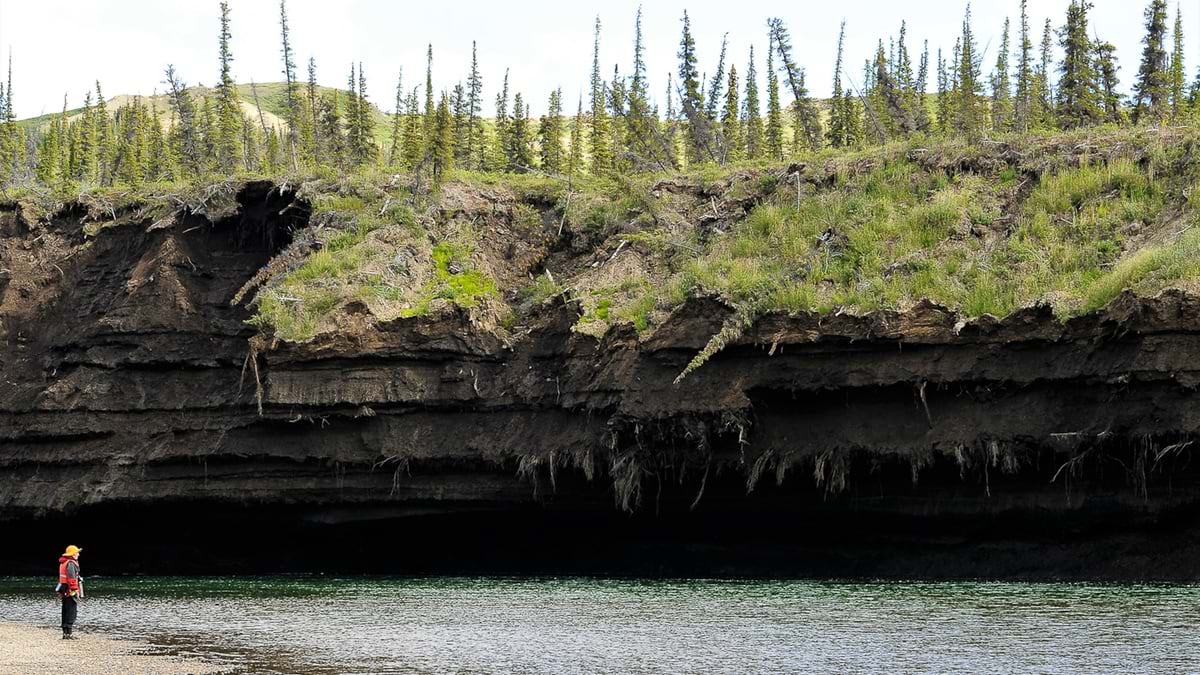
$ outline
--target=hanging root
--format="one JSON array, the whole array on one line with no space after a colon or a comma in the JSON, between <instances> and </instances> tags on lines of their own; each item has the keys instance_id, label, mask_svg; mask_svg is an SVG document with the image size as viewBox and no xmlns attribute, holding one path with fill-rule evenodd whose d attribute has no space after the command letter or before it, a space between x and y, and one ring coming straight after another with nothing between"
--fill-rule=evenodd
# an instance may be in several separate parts
<instances>
[{"instance_id":1,"label":"hanging root","mask_svg":"<svg viewBox=\"0 0 1200 675\"><path fill-rule=\"evenodd\" d=\"M238 394L240 396L248 366L252 371L255 382L255 398L258 416L263 417L263 402L264 390L261 379L259 367L257 360L258 355L263 348L260 336L254 336L248 342L248 351L244 361L239 382Z\"/></svg>"},{"instance_id":2,"label":"hanging root","mask_svg":"<svg viewBox=\"0 0 1200 675\"><path fill-rule=\"evenodd\" d=\"M609 472L613 482L615 504L623 510L631 513L640 506L641 498L641 486L644 470L632 452L613 457Z\"/></svg>"}]
</instances>

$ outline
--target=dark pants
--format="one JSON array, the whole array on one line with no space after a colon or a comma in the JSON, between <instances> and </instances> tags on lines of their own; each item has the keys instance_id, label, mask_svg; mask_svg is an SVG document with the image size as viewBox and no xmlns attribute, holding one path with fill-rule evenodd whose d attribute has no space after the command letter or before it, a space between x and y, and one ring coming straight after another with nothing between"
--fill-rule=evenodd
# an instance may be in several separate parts
<instances>
[{"instance_id":1,"label":"dark pants","mask_svg":"<svg viewBox=\"0 0 1200 675\"><path fill-rule=\"evenodd\" d=\"M64 635L70 635L77 616L78 604L75 597L67 596L63 596L62 601L62 629Z\"/></svg>"}]
</instances>

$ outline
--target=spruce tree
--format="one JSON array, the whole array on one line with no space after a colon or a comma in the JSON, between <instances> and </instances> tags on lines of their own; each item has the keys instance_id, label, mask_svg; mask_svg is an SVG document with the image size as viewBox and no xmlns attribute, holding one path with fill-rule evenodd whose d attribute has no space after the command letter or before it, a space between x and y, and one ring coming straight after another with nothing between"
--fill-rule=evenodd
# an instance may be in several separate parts
<instances>
[{"instance_id":1,"label":"spruce tree","mask_svg":"<svg viewBox=\"0 0 1200 675\"><path fill-rule=\"evenodd\" d=\"M98 185L105 185L107 180L109 180L112 143L111 142L112 135L110 118L99 80L96 80L96 103L97 107L95 116L96 152L96 159L95 179Z\"/></svg>"},{"instance_id":2,"label":"spruce tree","mask_svg":"<svg viewBox=\"0 0 1200 675\"><path fill-rule=\"evenodd\" d=\"M482 79L478 65L476 44L473 40L471 67L467 84L467 121L468 127L466 156L467 154L467 166L480 170L484 170L484 131L480 114L482 110Z\"/></svg>"},{"instance_id":3,"label":"spruce tree","mask_svg":"<svg viewBox=\"0 0 1200 675\"><path fill-rule=\"evenodd\" d=\"M559 174L563 172L564 168L563 135L564 131L562 111L562 91L560 87L551 92L547 107L547 113L541 119L538 132L541 158L541 167L544 172L552 174Z\"/></svg>"},{"instance_id":4,"label":"spruce tree","mask_svg":"<svg viewBox=\"0 0 1200 675\"><path fill-rule=\"evenodd\" d=\"M1173 45L1168 74L1170 105L1170 116L1173 121L1180 119L1183 115L1187 106L1185 98L1185 73L1183 28L1181 10L1177 3L1173 34Z\"/></svg>"},{"instance_id":5,"label":"spruce tree","mask_svg":"<svg viewBox=\"0 0 1200 675\"><path fill-rule=\"evenodd\" d=\"M510 163L509 151L511 147L511 119L509 115L509 73L506 68L501 90L497 95L495 105L495 127L497 147L495 154L497 161L493 163L501 170L507 170Z\"/></svg>"},{"instance_id":6,"label":"spruce tree","mask_svg":"<svg viewBox=\"0 0 1200 675\"><path fill-rule=\"evenodd\" d=\"M389 166L399 166L402 161L402 153L403 123L404 119L403 110L404 104L403 69L401 68L397 82L394 110L392 116L390 134L390 143L387 160Z\"/></svg>"},{"instance_id":7,"label":"spruce tree","mask_svg":"<svg viewBox=\"0 0 1200 675\"><path fill-rule=\"evenodd\" d=\"M736 66L731 64L725 94L725 104L721 122L724 144L724 158L726 162L739 161L743 156L744 141L739 116L739 86Z\"/></svg>"},{"instance_id":8,"label":"spruce tree","mask_svg":"<svg viewBox=\"0 0 1200 675\"><path fill-rule=\"evenodd\" d=\"M765 139L766 157L771 160L778 161L783 159L783 130L782 113L779 94L779 85L773 62L774 42L773 37L769 39L767 61L767 85L768 95L765 130Z\"/></svg>"},{"instance_id":9,"label":"spruce tree","mask_svg":"<svg viewBox=\"0 0 1200 675\"><path fill-rule=\"evenodd\" d=\"M411 170L417 170L422 162L424 153L423 126L424 117L421 113L419 94L420 86L412 88L405 102L403 154L403 166Z\"/></svg>"},{"instance_id":10,"label":"spruce tree","mask_svg":"<svg viewBox=\"0 0 1200 675\"><path fill-rule=\"evenodd\" d=\"M195 105L185 83L176 76L173 66L168 64L166 71L166 80L173 109L178 122L177 127L179 131L181 167L185 176L195 178L203 173L203 160L199 127ZM101 147L107 155L107 140L101 140ZM97 83L98 98L103 100ZM103 164L107 173L109 169L106 160Z\"/></svg>"},{"instance_id":11,"label":"spruce tree","mask_svg":"<svg viewBox=\"0 0 1200 675\"><path fill-rule=\"evenodd\" d=\"M1032 100L1034 87L1033 76L1032 46L1027 11L1027 0L1020 1L1019 53L1017 64L1017 70L1016 91L1014 101L1014 129L1022 133L1028 131L1031 125Z\"/></svg>"},{"instance_id":12,"label":"spruce tree","mask_svg":"<svg viewBox=\"0 0 1200 675\"><path fill-rule=\"evenodd\" d=\"M606 84L600 71L599 51L601 23L597 15L594 26L593 65L590 86L590 106L591 110L590 119L589 140L591 152L591 175L605 175L610 171L612 164L612 152L610 146L610 127L607 112L607 99Z\"/></svg>"},{"instance_id":13,"label":"spruce tree","mask_svg":"<svg viewBox=\"0 0 1200 675\"><path fill-rule=\"evenodd\" d=\"M937 54L937 89L936 112L938 130L944 133L950 129L951 122L950 117L951 103L950 76L940 48Z\"/></svg>"},{"instance_id":14,"label":"spruce tree","mask_svg":"<svg viewBox=\"0 0 1200 675\"><path fill-rule=\"evenodd\" d=\"M815 105L809 97L805 82L805 73L793 60L790 36L782 19L775 18L768 21L776 50L780 59L780 66L785 74L794 99L792 104L795 124L793 145L798 146L803 143L811 150L820 150L823 136L819 114Z\"/></svg>"},{"instance_id":15,"label":"spruce tree","mask_svg":"<svg viewBox=\"0 0 1200 675\"><path fill-rule=\"evenodd\" d=\"M578 102L577 115L572 119L569 154L567 158L567 172L569 183L569 188L573 187L575 179L582 173L584 164L583 131L585 123L583 109L583 100L581 95Z\"/></svg>"},{"instance_id":16,"label":"spruce tree","mask_svg":"<svg viewBox=\"0 0 1200 675\"><path fill-rule=\"evenodd\" d=\"M983 130L983 107L981 103L982 86L979 80L979 57L971 25L971 9L968 3L963 22L958 57L957 86L957 96L954 102L956 116L954 130L970 140L977 140Z\"/></svg>"},{"instance_id":17,"label":"spruce tree","mask_svg":"<svg viewBox=\"0 0 1200 675\"><path fill-rule=\"evenodd\" d=\"M1040 46L1040 64L1034 76L1032 92L1033 109L1030 119L1032 128L1041 129L1053 128L1056 120L1053 114L1053 104L1055 97L1050 74L1052 61L1052 32L1051 22L1048 17L1044 23L1043 34Z\"/></svg>"},{"instance_id":18,"label":"spruce tree","mask_svg":"<svg viewBox=\"0 0 1200 675\"><path fill-rule=\"evenodd\" d=\"M682 20L682 32L678 54L679 68L680 103L685 126L687 156L689 164L698 163L711 156L708 122L703 116L705 106L701 83L697 65L696 45L690 29L690 19L685 9Z\"/></svg>"},{"instance_id":19,"label":"spruce tree","mask_svg":"<svg viewBox=\"0 0 1200 675\"><path fill-rule=\"evenodd\" d=\"M830 101L830 118L827 136L832 148L840 148L851 145L846 136L846 121L843 116L845 112L841 104L843 92L841 73L843 66L845 30L846 23L843 19L840 28L836 54L832 93Z\"/></svg>"},{"instance_id":20,"label":"spruce tree","mask_svg":"<svg viewBox=\"0 0 1200 675\"><path fill-rule=\"evenodd\" d=\"M452 126L448 98L444 91L436 108L433 131L432 154L432 171L435 184L439 184L444 181L454 166Z\"/></svg>"},{"instance_id":21,"label":"spruce tree","mask_svg":"<svg viewBox=\"0 0 1200 675\"><path fill-rule=\"evenodd\" d=\"M1092 5L1086 0L1072 0L1068 8L1067 21L1060 33L1060 42L1064 55L1059 69L1060 75L1058 90L1058 117L1062 126L1068 129L1097 124L1103 116L1100 102L1099 83L1095 67L1092 41L1088 33L1087 12Z\"/></svg>"},{"instance_id":22,"label":"spruce tree","mask_svg":"<svg viewBox=\"0 0 1200 675\"><path fill-rule=\"evenodd\" d=\"M927 39L924 43L915 84L915 95L914 100L915 106L914 119L917 130L926 132L931 126L927 101L927 92L929 72L929 50ZM845 97L852 100L847 90Z\"/></svg>"},{"instance_id":23,"label":"spruce tree","mask_svg":"<svg viewBox=\"0 0 1200 675\"><path fill-rule=\"evenodd\" d=\"M519 92L514 95L513 102L513 109L512 130L509 140L508 158L509 162L508 170L517 173L527 172L533 168L532 149L532 132L530 128L528 112L522 94Z\"/></svg>"},{"instance_id":24,"label":"spruce tree","mask_svg":"<svg viewBox=\"0 0 1200 675\"><path fill-rule=\"evenodd\" d=\"M241 163L241 153L237 150L241 132L240 128L241 114L231 73L231 65L233 58L230 47L231 34L228 3L222 0L220 8L219 60L220 68L217 89L218 118L216 132L216 163L219 171L227 175L233 173Z\"/></svg>"},{"instance_id":25,"label":"spruce tree","mask_svg":"<svg viewBox=\"0 0 1200 675\"><path fill-rule=\"evenodd\" d=\"M992 127L995 132L1005 132L1012 128L1012 119L1013 111L1009 70L1009 40L1010 22L1006 16L994 71L991 80L992 94L991 105Z\"/></svg>"},{"instance_id":26,"label":"spruce tree","mask_svg":"<svg viewBox=\"0 0 1200 675\"><path fill-rule=\"evenodd\" d=\"M679 117L675 105L675 87L672 73L668 70L665 97L666 104L664 120L662 130L663 144L665 148L665 161L668 167L675 170L680 169L678 146L678 127Z\"/></svg>"},{"instance_id":27,"label":"spruce tree","mask_svg":"<svg viewBox=\"0 0 1200 675\"><path fill-rule=\"evenodd\" d=\"M708 120L712 122L718 121L718 107L721 102L722 88L725 84L725 75L724 71L727 52L727 42L728 34L724 34L722 40L717 67L713 77L710 81L708 91L705 98L706 104L705 112Z\"/></svg>"},{"instance_id":28,"label":"spruce tree","mask_svg":"<svg viewBox=\"0 0 1200 675\"><path fill-rule=\"evenodd\" d=\"M288 125L287 134L287 149L290 156L293 171L298 170L298 158L297 151L300 116L298 103L297 80L295 72L294 53L291 46L286 7L286 0L280 0L281 54L282 52L286 89L286 120Z\"/></svg>"},{"instance_id":29,"label":"spruce tree","mask_svg":"<svg viewBox=\"0 0 1200 675\"><path fill-rule=\"evenodd\" d=\"M344 134L339 92L336 89L321 98L321 108L319 124L320 136L324 144L322 151L322 158L332 166L340 169L346 166L347 142ZM272 131L266 140L268 145L268 155L270 152L270 145L275 136Z\"/></svg>"},{"instance_id":30,"label":"spruce tree","mask_svg":"<svg viewBox=\"0 0 1200 675\"><path fill-rule=\"evenodd\" d=\"M656 165L662 161L662 151L657 149L654 137L656 122L650 108L644 59L644 49L642 27L642 11L639 5L635 23L634 56L632 74L630 78L627 105L625 146L631 154Z\"/></svg>"},{"instance_id":31,"label":"spruce tree","mask_svg":"<svg viewBox=\"0 0 1200 675\"><path fill-rule=\"evenodd\" d=\"M1143 39L1144 47L1139 68L1134 86L1134 99L1133 122L1137 123L1146 119L1158 121L1165 117L1169 94L1169 82L1167 56L1165 48L1167 11L1166 0L1152 0L1144 13L1146 34ZM1090 3L1084 4L1085 0L1072 0L1072 10L1084 16Z\"/></svg>"},{"instance_id":32,"label":"spruce tree","mask_svg":"<svg viewBox=\"0 0 1200 675\"><path fill-rule=\"evenodd\" d=\"M425 149L426 153L430 152L436 140L437 111L435 106L434 99L432 76L432 47L430 43L427 47L427 65L425 87L425 106L424 110L423 135Z\"/></svg>"},{"instance_id":33,"label":"spruce tree","mask_svg":"<svg viewBox=\"0 0 1200 675\"><path fill-rule=\"evenodd\" d=\"M347 105L348 141L349 158L353 166L360 166L373 163L377 157L378 150L374 136L374 126L371 116L371 106L367 98L365 70L359 61L357 75L355 80L353 65L351 72L351 90L353 95L349 97Z\"/></svg>"},{"instance_id":34,"label":"spruce tree","mask_svg":"<svg viewBox=\"0 0 1200 675\"><path fill-rule=\"evenodd\" d=\"M462 83L457 83L454 88L450 97L452 128L456 166L467 167L470 156L470 150L468 146L468 141L470 128L468 123L467 104L467 95L466 90Z\"/></svg>"},{"instance_id":35,"label":"spruce tree","mask_svg":"<svg viewBox=\"0 0 1200 675\"><path fill-rule=\"evenodd\" d=\"M1122 98L1118 90L1119 83L1118 74L1118 67L1115 55L1115 46L1109 42L1097 42L1096 47L1096 66L1099 73L1101 85L1101 102L1103 110L1103 121L1109 123L1121 123L1124 119L1124 112L1122 106Z\"/></svg>"},{"instance_id":36,"label":"spruce tree","mask_svg":"<svg viewBox=\"0 0 1200 675\"><path fill-rule=\"evenodd\" d=\"M751 44L748 61L743 114L743 126L745 130L745 157L754 160L760 159L765 151L765 140L763 122L761 116L756 68L754 54L754 48Z\"/></svg>"},{"instance_id":37,"label":"spruce tree","mask_svg":"<svg viewBox=\"0 0 1200 675\"><path fill-rule=\"evenodd\" d=\"M320 124L321 101L318 94L316 79L316 69L315 58L310 56L307 69L308 78L306 87L307 103L309 111L312 133L311 146L308 151L309 157L307 158L315 166L320 166L322 161L321 151L323 140L321 135Z\"/></svg>"},{"instance_id":38,"label":"spruce tree","mask_svg":"<svg viewBox=\"0 0 1200 675\"><path fill-rule=\"evenodd\" d=\"M627 128L626 120L627 110L627 93L625 88L624 81L619 72L619 64L614 64L613 78L608 88L609 95L608 100L610 119L610 145L612 149L613 159L612 167L614 171L625 172L629 170L631 162L631 157L626 144Z\"/></svg>"}]
</instances>

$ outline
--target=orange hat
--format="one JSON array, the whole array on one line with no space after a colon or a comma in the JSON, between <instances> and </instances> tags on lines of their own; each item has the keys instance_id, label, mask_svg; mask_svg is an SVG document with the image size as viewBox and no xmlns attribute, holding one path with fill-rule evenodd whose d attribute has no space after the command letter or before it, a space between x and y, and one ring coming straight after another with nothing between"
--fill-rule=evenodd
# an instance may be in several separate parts
<instances>
[{"instance_id":1,"label":"orange hat","mask_svg":"<svg viewBox=\"0 0 1200 675\"><path fill-rule=\"evenodd\" d=\"M82 549L74 545L67 546L65 551L64 556L71 557L79 554L82 550Z\"/></svg>"}]
</instances>

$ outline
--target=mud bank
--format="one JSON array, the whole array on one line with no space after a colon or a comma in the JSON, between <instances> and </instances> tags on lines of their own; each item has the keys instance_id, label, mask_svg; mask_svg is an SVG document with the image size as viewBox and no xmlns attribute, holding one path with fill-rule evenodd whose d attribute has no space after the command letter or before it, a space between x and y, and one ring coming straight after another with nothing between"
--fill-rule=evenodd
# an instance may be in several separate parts
<instances>
[{"instance_id":1,"label":"mud bank","mask_svg":"<svg viewBox=\"0 0 1200 675\"><path fill-rule=\"evenodd\" d=\"M4 214L0 285L0 535L53 549L64 531L93 551L119 541L92 560L106 572L129 571L152 553L156 571L187 571L211 565L245 572L246 561L291 541L288 569L431 573L444 571L1119 578L1198 579L1200 471L1191 461L1200 424L1200 298L1179 290L1144 299L1125 293L1100 311L1062 322L1046 307L968 321L935 304L866 315L765 315L687 378L675 380L734 311L716 298L693 297L646 335L619 324L598 338L575 331L580 309L558 301L535 308L512 330L500 331L463 310L444 306L425 316L377 321L363 308L347 307L343 328L298 344L272 339L246 323L252 310L233 298L307 226L307 206L296 195L261 182L242 188L234 211L218 218L186 213L163 223L126 215L86 234L83 213L68 206L47 223L29 224L15 210ZM7 563L32 569L47 553L4 548Z\"/></svg>"}]
</instances>

